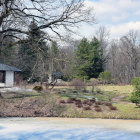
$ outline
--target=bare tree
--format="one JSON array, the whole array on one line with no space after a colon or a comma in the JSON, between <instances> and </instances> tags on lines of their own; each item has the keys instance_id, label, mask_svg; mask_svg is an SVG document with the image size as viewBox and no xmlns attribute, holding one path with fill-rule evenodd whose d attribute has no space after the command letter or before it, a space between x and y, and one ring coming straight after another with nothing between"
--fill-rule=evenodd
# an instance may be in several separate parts
<instances>
[{"instance_id":1,"label":"bare tree","mask_svg":"<svg viewBox=\"0 0 140 140\"><path fill-rule=\"evenodd\" d=\"M99 41L100 42L100 46L102 50L103 54L104 64L104 69L106 69L105 66L106 68L106 64L109 58L108 48L109 42L109 32L104 26L100 26L96 31L96 34L95 35Z\"/></svg>"},{"instance_id":2,"label":"bare tree","mask_svg":"<svg viewBox=\"0 0 140 140\"><path fill-rule=\"evenodd\" d=\"M33 30L44 29L46 29L46 36L43 38L50 39L51 39L49 33L50 31L61 37L62 34L60 33L59 29L66 30L70 30L77 25L82 22L90 23L94 23L95 19L91 9L85 7L84 2L84 0L0 0L0 29L1 43L5 36L12 36L18 40L22 40L29 34L28 29L28 25L30 21L34 18L34 19L37 23L39 26ZM8 34L11 33L12 31L12 34Z\"/></svg>"},{"instance_id":3,"label":"bare tree","mask_svg":"<svg viewBox=\"0 0 140 140\"><path fill-rule=\"evenodd\" d=\"M128 84L130 83L131 79L140 75L140 66L139 68L140 62L140 51L139 36L137 32L138 31L130 31L128 34L122 37L118 40L114 40L110 43L109 54L109 59L106 65L107 70L108 70L112 73L112 77L119 83L123 83Z\"/></svg>"}]
</instances>

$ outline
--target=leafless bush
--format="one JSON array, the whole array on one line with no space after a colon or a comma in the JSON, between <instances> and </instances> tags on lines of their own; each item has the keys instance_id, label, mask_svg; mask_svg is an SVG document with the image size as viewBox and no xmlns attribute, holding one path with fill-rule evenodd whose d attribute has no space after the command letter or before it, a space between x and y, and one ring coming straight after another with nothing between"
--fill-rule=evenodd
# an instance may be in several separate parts
<instances>
[{"instance_id":1,"label":"leafless bush","mask_svg":"<svg viewBox=\"0 0 140 140\"><path fill-rule=\"evenodd\" d=\"M69 98L67 101L67 103L74 103L73 99Z\"/></svg>"},{"instance_id":2,"label":"leafless bush","mask_svg":"<svg viewBox=\"0 0 140 140\"><path fill-rule=\"evenodd\" d=\"M76 105L78 108L82 108L84 106L81 104Z\"/></svg>"},{"instance_id":3,"label":"leafless bush","mask_svg":"<svg viewBox=\"0 0 140 140\"><path fill-rule=\"evenodd\" d=\"M103 92L98 88L96 88L96 94L103 94Z\"/></svg>"},{"instance_id":4,"label":"leafless bush","mask_svg":"<svg viewBox=\"0 0 140 140\"><path fill-rule=\"evenodd\" d=\"M102 112L102 111L101 107L96 107L95 110L97 112Z\"/></svg>"},{"instance_id":5,"label":"leafless bush","mask_svg":"<svg viewBox=\"0 0 140 140\"><path fill-rule=\"evenodd\" d=\"M117 110L117 108L113 106L109 106L110 110Z\"/></svg>"},{"instance_id":6,"label":"leafless bush","mask_svg":"<svg viewBox=\"0 0 140 140\"><path fill-rule=\"evenodd\" d=\"M95 103L96 101L96 99L91 99L90 101L91 103Z\"/></svg>"},{"instance_id":7,"label":"leafless bush","mask_svg":"<svg viewBox=\"0 0 140 140\"><path fill-rule=\"evenodd\" d=\"M81 103L83 102L79 99L76 99L75 102L77 103Z\"/></svg>"},{"instance_id":8,"label":"leafless bush","mask_svg":"<svg viewBox=\"0 0 140 140\"><path fill-rule=\"evenodd\" d=\"M87 105L92 106L92 103L90 102L88 102Z\"/></svg>"},{"instance_id":9,"label":"leafless bush","mask_svg":"<svg viewBox=\"0 0 140 140\"><path fill-rule=\"evenodd\" d=\"M82 80L78 79L73 79L70 85L73 86L74 86L74 88L78 90L82 89L86 89L86 85Z\"/></svg>"},{"instance_id":10,"label":"leafless bush","mask_svg":"<svg viewBox=\"0 0 140 140\"><path fill-rule=\"evenodd\" d=\"M96 108L101 107L98 105L93 106Z\"/></svg>"},{"instance_id":11,"label":"leafless bush","mask_svg":"<svg viewBox=\"0 0 140 140\"><path fill-rule=\"evenodd\" d=\"M21 86L22 85L26 85L26 81L23 80L22 76L18 75L20 74L15 74L14 81L15 79L15 85Z\"/></svg>"},{"instance_id":12,"label":"leafless bush","mask_svg":"<svg viewBox=\"0 0 140 140\"><path fill-rule=\"evenodd\" d=\"M96 105L102 105L104 103L100 102L95 102Z\"/></svg>"},{"instance_id":13,"label":"leafless bush","mask_svg":"<svg viewBox=\"0 0 140 140\"><path fill-rule=\"evenodd\" d=\"M92 109L88 106L89 107L85 107L82 109L86 110L90 110Z\"/></svg>"},{"instance_id":14,"label":"leafless bush","mask_svg":"<svg viewBox=\"0 0 140 140\"><path fill-rule=\"evenodd\" d=\"M104 105L108 106L112 106L112 103L109 103L105 102Z\"/></svg>"},{"instance_id":15,"label":"leafless bush","mask_svg":"<svg viewBox=\"0 0 140 140\"><path fill-rule=\"evenodd\" d=\"M87 104L89 101L90 100L85 100L84 99L83 104Z\"/></svg>"},{"instance_id":16,"label":"leafless bush","mask_svg":"<svg viewBox=\"0 0 140 140\"><path fill-rule=\"evenodd\" d=\"M67 103L63 100L58 101L63 104Z\"/></svg>"}]
</instances>

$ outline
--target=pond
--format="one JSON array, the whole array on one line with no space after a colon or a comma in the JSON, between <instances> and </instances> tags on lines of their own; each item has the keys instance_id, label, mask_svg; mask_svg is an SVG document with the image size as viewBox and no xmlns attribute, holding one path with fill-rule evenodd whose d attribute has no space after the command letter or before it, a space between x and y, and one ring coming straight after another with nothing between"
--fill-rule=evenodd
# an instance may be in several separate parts
<instances>
[{"instance_id":1,"label":"pond","mask_svg":"<svg viewBox=\"0 0 140 140\"><path fill-rule=\"evenodd\" d=\"M78 119L54 118L5 118L7 119L2 118L1 120L0 118L0 140L133 140L140 140L140 121L119 120L111 120L91 119Z\"/></svg>"}]
</instances>

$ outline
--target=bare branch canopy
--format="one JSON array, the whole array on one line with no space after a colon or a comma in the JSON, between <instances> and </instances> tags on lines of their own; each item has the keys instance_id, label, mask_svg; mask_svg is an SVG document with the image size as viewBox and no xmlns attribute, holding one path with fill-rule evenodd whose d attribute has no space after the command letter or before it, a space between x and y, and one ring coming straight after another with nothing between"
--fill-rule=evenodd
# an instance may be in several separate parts
<instances>
[{"instance_id":1,"label":"bare branch canopy","mask_svg":"<svg viewBox=\"0 0 140 140\"><path fill-rule=\"evenodd\" d=\"M11 34L17 39L21 39L21 40L28 35L28 27L33 18L39 26L33 30L41 29L45 29L46 33L48 34L48 30L58 35L62 35L61 34L58 29L67 30L71 30L71 27L74 27L80 23L84 22L87 23L94 23L95 21L94 14L90 8L85 6L85 4L84 0L0 0L0 36L3 37L10 33Z\"/></svg>"}]
</instances>

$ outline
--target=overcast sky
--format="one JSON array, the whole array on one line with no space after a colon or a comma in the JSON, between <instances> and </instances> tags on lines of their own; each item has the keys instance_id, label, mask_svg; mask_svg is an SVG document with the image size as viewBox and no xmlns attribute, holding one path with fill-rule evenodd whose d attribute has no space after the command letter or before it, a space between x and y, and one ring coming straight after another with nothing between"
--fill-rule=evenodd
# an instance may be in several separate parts
<instances>
[{"instance_id":1,"label":"overcast sky","mask_svg":"<svg viewBox=\"0 0 140 140\"><path fill-rule=\"evenodd\" d=\"M121 37L121 36L126 34L128 31L133 29L136 30L140 30L140 0L87 0L85 1L86 5L87 5L94 8L95 15L97 20L97 25L91 25L93 26L85 25L80 28L80 32L81 34L85 34L86 37L90 36L94 36L93 35L98 26L104 26L108 29L110 30L110 37L113 38Z\"/></svg>"}]
</instances>

